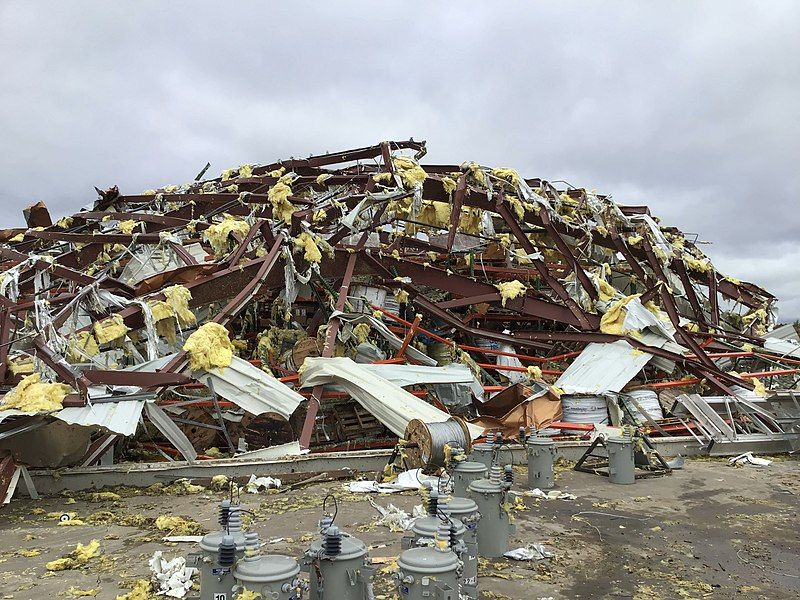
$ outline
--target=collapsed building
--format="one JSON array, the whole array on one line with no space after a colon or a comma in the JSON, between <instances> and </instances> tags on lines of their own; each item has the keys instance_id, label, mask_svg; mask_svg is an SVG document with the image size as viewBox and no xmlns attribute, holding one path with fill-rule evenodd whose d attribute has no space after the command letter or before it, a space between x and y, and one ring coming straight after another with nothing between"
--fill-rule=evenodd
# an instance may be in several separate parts
<instances>
[{"instance_id":1,"label":"collapsed building","mask_svg":"<svg viewBox=\"0 0 800 600\"><path fill-rule=\"evenodd\" d=\"M512 437L520 426L563 440L578 439L607 424L634 423L655 438L687 437L704 451L790 450L796 442L800 408L795 397L800 351L796 335L770 336L777 316L776 298L760 287L719 272L701 249L699 240L659 221L646 206L620 205L609 196L470 162L450 165L424 164L425 143L411 140L262 165L250 164L223 171L220 176L126 195L115 187L99 191L92 204L54 223L42 202L23 211L27 226L0 231L0 416L1 480L9 486L19 467L45 468L98 465L122 461L200 461L226 456L268 457L394 446L412 419L435 423L456 414L471 422L470 433L501 430Z\"/></svg>"}]
</instances>

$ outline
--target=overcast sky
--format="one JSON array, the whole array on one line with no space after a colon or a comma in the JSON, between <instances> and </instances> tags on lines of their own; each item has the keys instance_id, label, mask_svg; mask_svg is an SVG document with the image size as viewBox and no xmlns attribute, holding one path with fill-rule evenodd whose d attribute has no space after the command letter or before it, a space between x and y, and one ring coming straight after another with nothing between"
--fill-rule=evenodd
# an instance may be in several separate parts
<instances>
[{"instance_id":1,"label":"overcast sky","mask_svg":"<svg viewBox=\"0 0 800 600\"><path fill-rule=\"evenodd\" d=\"M119 185L124 193L190 180L210 160L214 174L226 167L367 145L386 139L427 139L431 163L467 161L518 168L525 176L561 180L609 194L625 205L645 203L664 221L713 243L704 247L722 272L763 285L781 298L781 320L800 318L800 34L800 2L553 2L549 3L395 2L48 2L1 0L0 19L0 226L22 225L21 208L42 199L57 218L94 199L93 186Z\"/></svg>"}]
</instances>

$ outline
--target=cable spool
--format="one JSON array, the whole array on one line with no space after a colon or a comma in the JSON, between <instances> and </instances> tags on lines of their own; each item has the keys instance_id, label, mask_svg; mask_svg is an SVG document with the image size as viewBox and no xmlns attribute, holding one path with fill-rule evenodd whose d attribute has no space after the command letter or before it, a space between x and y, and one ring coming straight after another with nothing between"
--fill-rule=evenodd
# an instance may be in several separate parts
<instances>
[{"instance_id":1,"label":"cable spool","mask_svg":"<svg viewBox=\"0 0 800 600\"><path fill-rule=\"evenodd\" d=\"M445 466L445 445L463 448L467 454L471 452L472 446L470 433L465 422L457 417L452 417L444 422L426 423L418 419L410 420L403 438L408 442L407 449L407 458L408 466L412 468L422 468L427 471L434 471Z\"/></svg>"}]
</instances>

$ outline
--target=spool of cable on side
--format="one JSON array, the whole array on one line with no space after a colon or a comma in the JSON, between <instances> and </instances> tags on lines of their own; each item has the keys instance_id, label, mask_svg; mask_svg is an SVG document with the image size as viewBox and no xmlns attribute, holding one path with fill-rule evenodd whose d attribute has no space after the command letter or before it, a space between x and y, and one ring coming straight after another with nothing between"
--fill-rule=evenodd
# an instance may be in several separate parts
<instances>
[{"instance_id":1,"label":"spool of cable on side","mask_svg":"<svg viewBox=\"0 0 800 600\"><path fill-rule=\"evenodd\" d=\"M463 448L466 453L470 453L472 445L470 433L464 420L458 417L452 417L444 422L426 423L418 419L410 420L403 437L406 441L407 464L408 468L421 468L426 472L434 472L446 466L446 451L445 446Z\"/></svg>"}]
</instances>

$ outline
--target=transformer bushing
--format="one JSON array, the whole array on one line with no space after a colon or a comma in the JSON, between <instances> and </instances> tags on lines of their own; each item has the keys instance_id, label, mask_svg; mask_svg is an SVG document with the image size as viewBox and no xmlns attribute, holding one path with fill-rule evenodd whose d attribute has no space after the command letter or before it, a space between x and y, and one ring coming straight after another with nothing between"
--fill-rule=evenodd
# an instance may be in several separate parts
<instances>
[{"instance_id":1,"label":"transformer bushing","mask_svg":"<svg viewBox=\"0 0 800 600\"><path fill-rule=\"evenodd\" d=\"M528 470L528 487L531 489L537 488L542 489L546 489L554 487L554 476L553 469L555 453L555 444L553 440L545 438L531 437L526 441L526 446Z\"/></svg>"},{"instance_id":2,"label":"transformer bushing","mask_svg":"<svg viewBox=\"0 0 800 600\"><path fill-rule=\"evenodd\" d=\"M610 483L619 484L635 484L634 442L631 438L625 437L609 437L606 441L606 447L609 459L609 463L608 470Z\"/></svg>"},{"instance_id":3,"label":"transformer bushing","mask_svg":"<svg viewBox=\"0 0 800 600\"><path fill-rule=\"evenodd\" d=\"M224 501L220 506L220 524L224 529L206 534L200 541L200 552L197 556L196 564L200 572L201 600L208 598L213 600L214 596L206 594L206 590L217 589L217 593L225 593L230 596L233 578L224 577L224 585L228 586L226 590L221 589L222 584L221 577L223 569L218 568L217 562L220 545L225 537L230 537L233 542L235 560L243 558L245 549L245 537L241 530L241 510L239 506L231 505L229 501Z\"/></svg>"},{"instance_id":4,"label":"transformer bushing","mask_svg":"<svg viewBox=\"0 0 800 600\"><path fill-rule=\"evenodd\" d=\"M453 495L459 497L466 497L469 485L474 481L488 477L488 467L483 461L464 461L456 464L452 472L453 488ZM488 461L491 462L491 457Z\"/></svg>"},{"instance_id":5,"label":"transformer bushing","mask_svg":"<svg viewBox=\"0 0 800 600\"><path fill-rule=\"evenodd\" d=\"M372 597L372 579L374 569L366 564L367 548L363 542L340 531L336 525L326 523L322 526L321 539L314 542L306 553L306 561L310 568L310 599L315 600L362 600Z\"/></svg>"},{"instance_id":6,"label":"transformer bushing","mask_svg":"<svg viewBox=\"0 0 800 600\"><path fill-rule=\"evenodd\" d=\"M248 532L245 536L246 540L245 557L237 563L233 573L237 588L240 592L244 589L260 594L263 598L268 598L272 600L300 600L302 596L302 589L299 577L300 567L297 561L291 557L279 555L261 555L259 551L259 539L256 532Z\"/></svg>"},{"instance_id":7,"label":"transformer bushing","mask_svg":"<svg viewBox=\"0 0 800 600\"><path fill-rule=\"evenodd\" d=\"M502 556L508 549L509 537L514 528L510 521L510 517L504 506L507 488L502 479L502 471L497 465L490 470L490 479L481 479L474 482L469 486L468 496L477 504L481 517L477 525L477 540L479 555L488 558L494 558Z\"/></svg>"}]
</instances>

